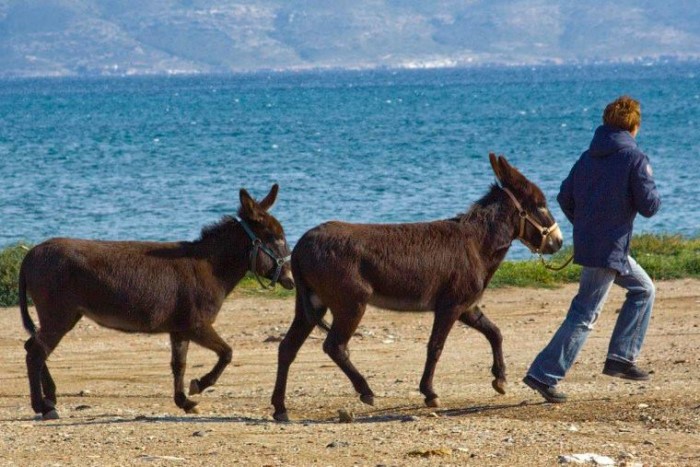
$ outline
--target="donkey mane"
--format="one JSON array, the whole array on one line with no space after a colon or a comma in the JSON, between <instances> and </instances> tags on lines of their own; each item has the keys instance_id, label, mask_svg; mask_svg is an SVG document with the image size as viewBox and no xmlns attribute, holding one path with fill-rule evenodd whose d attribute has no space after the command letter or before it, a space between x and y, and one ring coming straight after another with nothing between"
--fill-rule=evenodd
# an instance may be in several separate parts
<instances>
[{"instance_id":1,"label":"donkey mane","mask_svg":"<svg viewBox=\"0 0 700 467\"><path fill-rule=\"evenodd\" d=\"M497 183L493 183L490 187L489 191L471 206L466 212L459 214L451 220L455 221L461 224L471 226L473 234L479 237L480 239L498 225L506 226L498 221L499 212L502 214L499 210L500 200L503 196L502 188ZM519 183L517 189L525 193L524 199L531 198L534 204L545 204L546 200L543 193L536 185L529 183Z\"/></svg>"},{"instance_id":2,"label":"donkey mane","mask_svg":"<svg viewBox=\"0 0 700 467\"><path fill-rule=\"evenodd\" d=\"M493 221L497 215L498 211L497 195L499 187L494 182L491 186L489 191L481 198L473 204L470 207L466 212L457 215L453 220L463 224L482 225L487 225Z\"/></svg>"},{"instance_id":3,"label":"donkey mane","mask_svg":"<svg viewBox=\"0 0 700 467\"><path fill-rule=\"evenodd\" d=\"M469 229L471 238L478 243L482 243L488 236L493 236L494 232L493 229L500 229L507 228L506 224L499 222L498 216L503 214L499 210L499 193L500 189L498 185L493 183L488 192L473 204L470 207L467 211L459 214L449 220L457 223Z\"/></svg>"},{"instance_id":4,"label":"donkey mane","mask_svg":"<svg viewBox=\"0 0 700 467\"><path fill-rule=\"evenodd\" d=\"M232 232L238 224L238 222L233 216L225 215L217 222L208 225L202 228L200 238L193 243L200 243L210 241L217 241L231 238Z\"/></svg>"}]
</instances>

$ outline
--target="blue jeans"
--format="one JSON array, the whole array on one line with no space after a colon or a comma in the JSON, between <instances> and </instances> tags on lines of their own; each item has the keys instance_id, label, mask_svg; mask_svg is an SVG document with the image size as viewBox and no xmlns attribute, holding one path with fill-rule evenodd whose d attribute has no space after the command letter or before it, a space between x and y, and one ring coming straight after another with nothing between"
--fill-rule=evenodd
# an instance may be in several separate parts
<instances>
[{"instance_id":1,"label":"blue jeans","mask_svg":"<svg viewBox=\"0 0 700 467\"><path fill-rule=\"evenodd\" d=\"M613 282L627 290L626 298L620 312L610 340L607 357L608 359L629 363L635 363L642 346L652 312L655 295L655 288L650 278L644 270L633 258L629 257L630 269L628 274L622 275L613 269L584 267L581 274L578 294L574 298L564 321L549 343L537 356L527 372L529 376L549 386L555 386L565 375L576 359L601 311Z\"/></svg>"}]
</instances>

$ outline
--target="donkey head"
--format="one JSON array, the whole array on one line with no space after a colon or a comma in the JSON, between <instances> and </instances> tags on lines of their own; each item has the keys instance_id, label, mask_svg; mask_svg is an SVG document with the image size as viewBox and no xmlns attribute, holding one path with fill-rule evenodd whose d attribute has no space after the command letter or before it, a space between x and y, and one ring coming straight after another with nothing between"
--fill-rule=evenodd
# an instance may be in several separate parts
<instances>
[{"instance_id":1,"label":"donkey head","mask_svg":"<svg viewBox=\"0 0 700 467\"><path fill-rule=\"evenodd\" d=\"M539 188L508 163L505 157L489 153L491 165L502 190L507 194L508 201L516 210L517 221L516 236L533 252L537 253L552 254L559 250L563 243L563 238L559 228L547 206L546 198Z\"/></svg>"},{"instance_id":2,"label":"donkey head","mask_svg":"<svg viewBox=\"0 0 700 467\"><path fill-rule=\"evenodd\" d=\"M240 190L240 200L241 206L238 213L240 217L251 230L248 234L251 238L253 245L251 260L253 275L266 277L273 282L278 281L286 289L295 288L289 261L290 250L282 227L277 219L267 212L275 202L279 188L275 183L266 197L259 202L255 201L244 188Z\"/></svg>"}]
</instances>

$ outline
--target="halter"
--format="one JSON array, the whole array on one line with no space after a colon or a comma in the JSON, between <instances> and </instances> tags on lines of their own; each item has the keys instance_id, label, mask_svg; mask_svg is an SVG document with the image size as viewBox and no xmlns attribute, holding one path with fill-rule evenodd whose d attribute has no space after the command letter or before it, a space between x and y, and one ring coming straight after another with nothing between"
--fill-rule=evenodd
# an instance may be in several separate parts
<instances>
[{"instance_id":1,"label":"halter","mask_svg":"<svg viewBox=\"0 0 700 467\"><path fill-rule=\"evenodd\" d=\"M291 256L279 257L267 246L259 239L245 221L240 218L236 218L252 242L252 249L250 253L250 267L249 269L263 288L268 289L274 288L281 273L283 265L290 260ZM256 263L258 254L258 250L262 250L266 254L275 262L276 266L275 272L269 286L263 283L257 272Z\"/></svg>"},{"instance_id":2,"label":"halter","mask_svg":"<svg viewBox=\"0 0 700 467\"><path fill-rule=\"evenodd\" d=\"M558 225L555 221L550 227L544 227L540 224L530 215L524 210L522 206L508 188L501 186L500 188L508 195L514 204L518 211L520 220L518 238L523 244L529 248L531 252L540 255L549 236L560 229ZM525 226L526 221L531 223L534 228L538 230L542 238L541 242L538 249L524 238Z\"/></svg>"}]
</instances>

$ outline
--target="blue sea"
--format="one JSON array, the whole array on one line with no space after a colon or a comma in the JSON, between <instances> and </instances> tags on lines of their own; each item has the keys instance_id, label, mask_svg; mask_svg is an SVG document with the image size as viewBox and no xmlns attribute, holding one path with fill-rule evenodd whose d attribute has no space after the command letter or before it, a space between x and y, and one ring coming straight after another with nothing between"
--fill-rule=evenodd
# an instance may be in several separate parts
<instances>
[{"instance_id":1,"label":"blue sea","mask_svg":"<svg viewBox=\"0 0 700 467\"><path fill-rule=\"evenodd\" d=\"M662 209L653 219L637 218L635 231L700 236L700 63L378 71L275 72L227 76L90 78L2 80L0 89L0 248L19 241L37 243L54 235L98 239L189 240L198 238L201 228L237 211L239 188L244 187L257 197L263 197L275 182L281 186L278 202L272 211L282 223L292 246L307 229L331 219L359 222L392 222L425 221L450 217L464 211L487 191L494 179L488 160L489 150L502 154L543 189L569 243L572 230L554 200L561 181L589 142L606 103L625 93L642 102L643 122L637 141L650 158L663 201ZM511 250L510 259L529 257L526 249L518 244Z\"/></svg>"}]
</instances>

